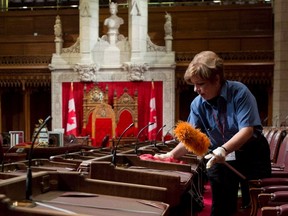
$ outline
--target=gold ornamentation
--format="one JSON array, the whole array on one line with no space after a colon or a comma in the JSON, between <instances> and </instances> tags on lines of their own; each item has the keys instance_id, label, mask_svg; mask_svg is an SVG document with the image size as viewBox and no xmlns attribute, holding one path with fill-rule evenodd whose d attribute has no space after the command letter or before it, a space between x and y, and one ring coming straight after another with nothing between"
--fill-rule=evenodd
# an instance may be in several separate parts
<instances>
[{"instance_id":1,"label":"gold ornamentation","mask_svg":"<svg viewBox=\"0 0 288 216\"><path fill-rule=\"evenodd\" d=\"M96 88L92 90L89 92L89 93L88 97L90 101L99 102L103 102L104 97L103 93L100 89Z\"/></svg>"}]
</instances>

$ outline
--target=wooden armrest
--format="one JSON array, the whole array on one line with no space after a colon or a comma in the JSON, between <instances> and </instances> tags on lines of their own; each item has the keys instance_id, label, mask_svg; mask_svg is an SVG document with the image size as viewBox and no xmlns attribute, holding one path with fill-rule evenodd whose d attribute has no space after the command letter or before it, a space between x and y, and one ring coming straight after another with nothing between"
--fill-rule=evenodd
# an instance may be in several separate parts
<instances>
[{"instance_id":1,"label":"wooden armrest","mask_svg":"<svg viewBox=\"0 0 288 216\"><path fill-rule=\"evenodd\" d=\"M258 195L259 206L261 207L268 206L277 206L285 204L288 202L288 191L276 191L272 193L262 193Z\"/></svg>"},{"instance_id":2,"label":"wooden armrest","mask_svg":"<svg viewBox=\"0 0 288 216\"><path fill-rule=\"evenodd\" d=\"M271 199L272 197L273 202L285 202L282 204L288 203L288 191L277 191L271 194Z\"/></svg>"},{"instance_id":3,"label":"wooden armrest","mask_svg":"<svg viewBox=\"0 0 288 216\"><path fill-rule=\"evenodd\" d=\"M263 207L261 210L262 216L284 216L288 215L288 204L286 204L282 205L273 207Z\"/></svg>"},{"instance_id":4,"label":"wooden armrest","mask_svg":"<svg viewBox=\"0 0 288 216\"><path fill-rule=\"evenodd\" d=\"M259 208L259 198L260 194L266 193L270 194L277 191L281 190L286 191L284 190L288 191L288 185L272 185L263 187L250 188L251 205L251 212L250 216L256 216ZM266 200L262 201L265 202L265 201Z\"/></svg>"},{"instance_id":5,"label":"wooden armrest","mask_svg":"<svg viewBox=\"0 0 288 216\"><path fill-rule=\"evenodd\" d=\"M258 200L258 195L263 192L263 189L261 188L250 188L249 190L251 202L251 211L250 216L256 216L257 214L258 209L259 205Z\"/></svg>"},{"instance_id":6,"label":"wooden armrest","mask_svg":"<svg viewBox=\"0 0 288 216\"><path fill-rule=\"evenodd\" d=\"M261 216L279 216L279 215L278 213L280 209L279 210L279 206L274 207L270 207L269 205L269 207L265 206L266 207L261 208Z\"/></svg>"},{"instance_id":7,"label":"wooden armrest","mask_svg":"<svg viewBox=\"0 0 288 216\"><path fill-rule=\"evenodd\" d=\"M272 170L272 177L275 178L288 178L288 172L283 170Z\"/></svg>"},{"instance_id":8,"label":"wooden armrest","mask_svg":"<svg viewBox=\"0 0 288 216\"><path fill-rule=\"evenodd\" d=\"M277 170L283 171L285 167L286 166L280 166L275 164L273 165L272 163L271 168L272 168L272 172L275 171L279 171Z\"/></svg>"},{"instance_id":9,"label":"wooden armrest","mask_svg":"<svg viewBox=\"0 0 288 216\"><path fill-rule=\"evenodd\" d=\"M274 177L270 177L272 178L266 178L255 180L249 180L249 186L252 187L260 187L272 185L288 185L288 178Z\"/></svg>"},{"instance_id":10,"label":"wooden armrest","mask_svg":"<svg viewBox=\"0 0 288 216\"><path fill-rule=\"evenodd\" d=\"M276 206L274 205L269 204L269 201L271 201L271 198L273 193L262 193L258 195L259 208L261 208L267 206Z\"/></svg>"}]
</instances>

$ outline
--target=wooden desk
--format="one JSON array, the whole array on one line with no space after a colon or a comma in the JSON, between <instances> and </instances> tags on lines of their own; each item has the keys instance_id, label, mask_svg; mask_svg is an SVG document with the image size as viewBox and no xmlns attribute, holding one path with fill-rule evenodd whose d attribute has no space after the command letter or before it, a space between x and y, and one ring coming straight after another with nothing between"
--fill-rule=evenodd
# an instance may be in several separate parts
<instances>
[{"instance_id":1,"label":"wooden desk","mask_svg":"<svg viewBox=\"0 0 288 216\"><path fill-rule=\"evenodd\" d=\"M45 204L49 206L37 205L33 208L27 207L17 207L11 208L11 203L6 199L9 198L12 202L25 200L25 190L26 176L21 176L9 179L4 182L0 182L0 194L4 194L0 198L0 211L6 215L18 215L16 216L37 215L61 215L62 212L55 209L51 210L51 206L68 210L77 214L98 215L121 215L130 216L148 215L144 212L153 212L152 215L167 215L169 207L169 205L162 202L165 198L167 189L160 187L150 187L126 183L118 183L116 182L88 179L84 177L79 173L75 172L60 173L56 172L38 172L33 174L33 200L40 203Z\"/></svg>"},{"instance_id":2,"label":"wooden desk","mask_svg":"<svg viewBox=\"0 0 288 216\"><path fill-rule=\"evenodd\" d=\"M91 163L90 168L89 178L94 179L106 180L110 181L121 182L151 186L156 186L163 187L167 188L167 196L165 200L162 200L171 206L175 206L179 204L181 200L181 196L190 189L192 179L193 175L191 172L180 172L182 171L152 169L144 167L133 166L129 167L119 167L115 166L109 162L95 161Z\"/></svg>"}]
</instances>

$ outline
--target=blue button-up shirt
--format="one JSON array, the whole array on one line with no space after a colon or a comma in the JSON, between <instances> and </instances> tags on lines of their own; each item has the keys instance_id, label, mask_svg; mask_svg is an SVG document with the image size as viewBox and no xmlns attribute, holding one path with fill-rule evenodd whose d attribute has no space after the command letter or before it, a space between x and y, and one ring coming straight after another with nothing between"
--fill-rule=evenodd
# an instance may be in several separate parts
<instances>
[{"instance_id":1,"label":"blue button-up shirt","mask_svg":"<svg viewBox=\"0 0 288 216\"><path fill-rule=\"evenodd\" d=\"M226 81L222 87L220 94L215 103L210 103L204 99L199 94L192 102L190 108L190 114L187 121L196 128L199 128L209 136L211 143L211 148L214 149L228 141L233 136L242 128L250 126L261 128L261 122L258 110L256 99L245 85L239 82L233 81Z\"/></svg>"}]
</instances>

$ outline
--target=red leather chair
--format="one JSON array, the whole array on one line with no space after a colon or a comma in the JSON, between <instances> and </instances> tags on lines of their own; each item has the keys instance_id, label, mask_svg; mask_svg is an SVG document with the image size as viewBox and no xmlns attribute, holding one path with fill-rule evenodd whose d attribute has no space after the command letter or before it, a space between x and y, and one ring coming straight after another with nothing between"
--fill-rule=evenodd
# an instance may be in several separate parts
<instances>
[{"instance_id":1,"label":"red leather chair","mask_svg":"<svg viewBox=\"0 0 288 216\"><path fill-rule=\"evenodd\" d=\"M272 163L275 163L277 159L279 151L279 149L281 145L283 140L287 133L286 129L282 128L279 128L274 134L271 138L272 139L268 142L270 147L270 158Z\"/></svg>"},{"instance_id":2,"label":"red leather chair","mask_svg":"<svg viewBox=\"0 0 288 216\"><path fill-rule=\"evenodd\" d=\"M279 152L275 163L272 163L272 175L270 178L266 178L257 180L251 180L249 181L251 204L251 216L256 216L258 211L259 211L259 207L258 196L262 193L270 193L275 192L281 190L287 190L288 186L288 136L285 136L281 143L279 148ZM285 129L280 129L283 130ZM275 133L274 136L276 135Z\"/></svg>"},{"instance_id":3,"label":"red leather chair","mask_svg":"<svg viewBox=\"0 0 288 216\"><path fill-rule=\"evenodd\" d=\"M277 132L279 128L272 128L271 130L265 137L267 140L269 144L270 144L273 137L276 132Z\"/></svg>"},{"instance_id":4,"label":"red leather chair","mask_svg":"<svg viewBox=\"0 0 288 216\"><path fill-rule=\"evenodd\" d=\"M273 129L274 128L270 127L266 126L267 127L263 127L263 134L266 139L267 139L267 138L269 134Z\"/></svg>"},{"instance_id":5,"label":"red leather chair","mask_svg":"<svg viewBox=\"0 0 288 216\"><path fill-rule=\"evenodd\" d=\"M256 216L260 210L261 207L259 203L259 199L258 199L261 194L268 194L273 193L279 191L288 191L288 180L281 181L284 179L278 179L281 180L277 185L276 182L277 180L275 178L275 185L268 185L272 182L268 183L269 181L265 183L264 184L265 180L263 181L263 185L267 184L266 186L258 187L254 187L250 188L251 205L251 209L250 216Z\"/></svg>"}]
</instances>

